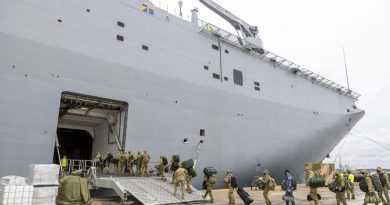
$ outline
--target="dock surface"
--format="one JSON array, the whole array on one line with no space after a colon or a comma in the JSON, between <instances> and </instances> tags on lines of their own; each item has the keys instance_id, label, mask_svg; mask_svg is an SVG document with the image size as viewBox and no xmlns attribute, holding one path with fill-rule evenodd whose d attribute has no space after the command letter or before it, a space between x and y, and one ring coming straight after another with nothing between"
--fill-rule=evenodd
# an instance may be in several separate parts
<instances>
[{"instance_id":1,"label":"dock surface","mask_svg":"<svg viewBox=\"0 0 390 205\"><path fill-rule=\"evenodd\" d=\"M314 202L308 202L306 198L309 192L309 188L304 185L299 185L298 190L294 192L295 197L295 201L297 205L314 205ZM328 188L319 188L318 193L322 196L321 205L336 205L335 193L329 191ZM218 190L213 190L215 200L214 204L219 205L224 205L228 204L228 189L220 189ZM281 200L284 193L278 186L275 191L271 192L269 195L273 205L285 205L285 202ZM258 190L252 190L249 188L244 188L253 198L255 200L253 204L265 204L262 191ZM360 190L357 184L355 184L355 188L356 200L347 200L347 205L359 205L363 204L364 197L364 193L360 191ZM101 199L95 198L93 204L94 205L120 205L119 200L111 198L112 199ZM244 205L244 204L237 194L236 192L235 195L236 205ZM212 204L210 203L195 203L198 204ZM204 193L204 190L201 191Z\"/></svg>"}]
</instances>

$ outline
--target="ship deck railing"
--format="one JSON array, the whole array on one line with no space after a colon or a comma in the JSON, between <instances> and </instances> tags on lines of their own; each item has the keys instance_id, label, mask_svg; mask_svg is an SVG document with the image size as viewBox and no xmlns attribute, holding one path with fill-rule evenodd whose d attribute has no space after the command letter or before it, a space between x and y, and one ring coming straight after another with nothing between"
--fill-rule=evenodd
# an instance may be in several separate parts
<instances>
[{"instance_id":1,"label":"ship deck railing","mask_svg":"<svg viewBox=\"0 0 390 205\"><path fill-rule=\"evenodd\" d=\"M231 33L216 26L212 24L199 19L198 24L200 29L199 32L214 39L219 40L240 49L249 54L263 59L271 64L276 68L281 68L279 69L285 70L312 82L312 83L335 91L341 94L352 98L356 101L361 95L347 88L324 77L320 75L298 65L274 53L263 48L259 48L259 47L248 42L238 36Z\"/></svg>"}]
</instances>

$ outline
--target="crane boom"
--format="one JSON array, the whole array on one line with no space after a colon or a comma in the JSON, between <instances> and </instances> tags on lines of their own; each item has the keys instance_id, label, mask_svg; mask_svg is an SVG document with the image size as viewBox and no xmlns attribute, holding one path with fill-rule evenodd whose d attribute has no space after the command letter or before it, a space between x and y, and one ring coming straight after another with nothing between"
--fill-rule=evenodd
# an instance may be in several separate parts
<instances>
[{"instance_id":1,"label":"crane boom","mask_svg":"<svg viewBox=\"0 0 390 205\"><path fill-rule=\"evenodd\" d=\"M247 23L236 16L229 11L224 8L213 1L211 0L198 0L204 5L211 10L227 21L237 30L241 31L244 37L257 37L258 31L257 27L255 26L251 26Z\"/></svg>"}]
</instances>

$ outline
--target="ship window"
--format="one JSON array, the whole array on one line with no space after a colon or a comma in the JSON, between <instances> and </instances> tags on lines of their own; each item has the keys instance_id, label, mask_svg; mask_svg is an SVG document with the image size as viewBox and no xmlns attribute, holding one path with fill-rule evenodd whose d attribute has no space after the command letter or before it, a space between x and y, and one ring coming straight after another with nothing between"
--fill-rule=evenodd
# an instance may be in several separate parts
<instances>
[{"instance_id":1,"label":"ship window","mask_svg":"<svg viewBox=\"0 0 390 205\"><path fill-rule=\"evenodd\" d=\"M234 83L241 86L243 85L243 75L241 71L234 69L233 72L234 79Z\"/></svg>"},{"instance_id":2,"label":"ship window","mask_svg":"<svg viewBox=\"0 0 390 205\"><path fill-rule=\"evenodd\" d=\"M213 73L213 78L218 79L220 79L220 75L215 73Z\"/></svg>"},{"instance_id":3,"label":"ship window","mask_svg":"<svg viewBox=\"0 0 390 205\"><path fill-rule=\"evenodd\" d=\"M256 86L253 88L258 91L260 91L260 87Z\"/></svg>"},{"instance_id":4,"label":"ship window","mask_svg":"<svg viewBox=\"0 0 390 205\"><path fill-rule=\"evenodd\" d=\"M212 48L215 50L219 50L219 46L218 46L214 44L212 44Z\"/></svg>"},{"instance_id":5,"label":"ship window","mask_svg":"<svg viewBox=\"0 0 390 205\"><path fill-rule=\"evenodd\" d=\"M117 40L120 41L124 41L124 37L120 35L117 35Z\"/></svg>"},{"instance_id":6,"label":"ship window","mask_svg":"<svg viewBox=\"0 0 390 205\"><path fill-rule=\"evenodd\" d=\"M61 23L62 23L62 19L58 19L58 22Z\"/></svg>"},{"instance_id":7,"label":"ship window","mask_svg":"<svg viewBox=\"0 0 390 205\"><path fill-rule=\"evenodd\" d=\"M205 130L204 129L200 129L200 136L205 136Z\"/></svg>"},{"instance_id":8,"label":"ship window","mask_svg":"<svg viewBox=\"0 0 390 205\"><path fill-rule=\"evenodd\" d=\"M228 77L224 77L224 80L227 81L228 81Z\"/></svg>"},{"instance_id":9,"label":"ship window","mask_svg":"<svg viewBox=\"0 0 390 205\"><path fill-rule=\"evenodd\" d=\"M142 49L146 51L150 50L149 49L148 46L144 45L142 45Z\"/></svg>"},{"instance_id":10,"label":"ship window","mask_svg":"<svg viewBox=\"0 0 390 205\"><path fill-rule=\"evenodd\" d=\"M208 66L204 66L204 69L207 70L210 68Z\"/></svg>"},{"instance_id":11,"label":"ship window","mask_svg":"<svg viewBox=\"0 0 390 205\"><path fill-rule=\"evenodd\" d=\"M125 27L125 24L122 22L118 21L117 24L119 27Z\"/></svg>"},{"instance_id":12,"label":"ship window","mask_svg":"<svg viewBox=\"0 0 390 205\"><path fill-rule=\"evenodd\" d=\"M255 80L254 85L256 86L260 86L259 82L256 82Z\"/></svg>"},{"instance_id":13,"label":"ship window","mask_svg":"<svg viewBox=\"0 0 390 205\"><path fill-rule=\"evenodd\" d=\"M87 12L90 12L90 9L86 9Z\"/></svg>"},{"instance_id":14,"label":"ship window","mask_svg":"<svg viewBox=\"0 0 390 205\"><path fill-rule=\"evenodd\" d=\"M228 54L229 54L229 50L225 50L225 53Z\"/></svg>"}]
</instances>

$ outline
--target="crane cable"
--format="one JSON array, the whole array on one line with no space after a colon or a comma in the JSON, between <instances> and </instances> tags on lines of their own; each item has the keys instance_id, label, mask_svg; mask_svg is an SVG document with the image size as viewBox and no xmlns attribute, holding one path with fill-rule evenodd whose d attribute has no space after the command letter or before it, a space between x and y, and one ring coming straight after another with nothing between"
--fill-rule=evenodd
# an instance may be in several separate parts
<instances>
[{"instance_id":1,"label":"crane cable","mask_svg":"<svg viewBox=\"0 0 390 205\"><path fill-rule=\"evenodd\" d=\"M386 147L390 145L385 146L384 144L372 139L372 138L369 137L363 134L359 131L353 128L352 130L354 131L366 139L377 145L381 147L387 151L390 151L390 148L388 147Z\"/></svg>"},{"instance_id":2,"label":"crane cable","mask_svg":"<svg viewBox=\"0 0 390 205\"><path fill-rule=\"evenodd\" d=\"M335 160L334 158L334 163L335 163L344 146L350 134L350 132L344 139L343 143L342 143L340 148L337 154L336 155Z\"/></svg>"}]
</instances>

